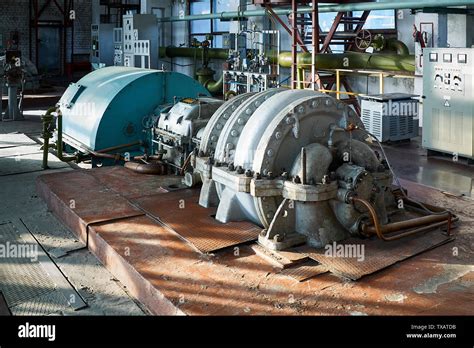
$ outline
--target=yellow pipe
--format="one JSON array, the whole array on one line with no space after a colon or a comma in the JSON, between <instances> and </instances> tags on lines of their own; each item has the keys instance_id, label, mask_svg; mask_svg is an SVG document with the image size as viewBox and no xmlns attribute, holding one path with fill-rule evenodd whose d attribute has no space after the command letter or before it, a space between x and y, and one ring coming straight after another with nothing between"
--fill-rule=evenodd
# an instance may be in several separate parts
<instances>
[{"instance_id":1,"label":"yellow pipe","mask_svg":"<svg viewBox=\"0 0 474 348\"><path fill-rule=\"evenodd\" d=\"M379 93L382 94L384 93L384 75L383 73L379 73Z\"/></svg>"}]
</instances>

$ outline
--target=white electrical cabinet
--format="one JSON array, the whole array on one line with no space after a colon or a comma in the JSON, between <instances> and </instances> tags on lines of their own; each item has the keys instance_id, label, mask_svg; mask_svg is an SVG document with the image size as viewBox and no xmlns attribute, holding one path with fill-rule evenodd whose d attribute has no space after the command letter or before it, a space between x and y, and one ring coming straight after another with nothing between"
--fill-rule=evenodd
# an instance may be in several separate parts
<instances>
[{"instance_id":1,"label":"white electrical cabinet","mask_svg":"<svg viewBox=\"0 0 474 348\"><path fill-rule=\"evenodd\" d=\"M422 144L426 149L450 154L454 156L464 157L471 160L474 158L474 48L429 48L424 51L423 89L424 93Z\"/></svg>"}]
</instances>

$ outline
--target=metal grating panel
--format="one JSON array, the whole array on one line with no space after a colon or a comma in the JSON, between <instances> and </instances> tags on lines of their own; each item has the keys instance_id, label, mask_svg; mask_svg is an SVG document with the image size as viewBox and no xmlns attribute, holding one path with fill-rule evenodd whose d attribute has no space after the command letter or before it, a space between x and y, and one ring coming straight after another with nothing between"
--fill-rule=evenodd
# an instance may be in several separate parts
<instances>
[{"instance_id":1,"label":"metal grating panel","mask_svg":"<svg viewBox=\"0 0 474 348\"><path fill-rule=\"evenodd\" d=\"M308 247L303 247L298 250L306 254L312 259L327 267L331 272L337 275L354 280L373 273L385 268L395 263L454 240L454 238L445 236L436 230L408 238L387 242L378 239L364 240L351 238L337 244L355 246L359 245L364 246L364 259L359 261L357 257L333 257L325 255L326 249L316 249Z\"/></svg>"},{"instance_id":2,"label":"metal grating panel","mask_svg":"<svg viewBox=\"0 0 474 348\"><path fill-rule=\"evenodd\" d=\"M309 261L295 267L287 268L280 272L280 274L288 276L300 282L314 277L318 275L326 273L329 271L328 268L312 260Z\"/></svg>"},{"instance_id":3,"label":"metal grating panel","mask_svg":"<svg viewBox=\"0 0 474 348\"><path fill-rule=\"evenodd\" d=\"M13 255L6 257L0 257L0 290L4 295L6 303L14 315L45 315L62 311L72 310L67 299L63 293L65 289L58 289L57 285L45 270L39 260L39 255L37 261L33 254L28 257L14 257ZM0 224L0 244L9 249L20 246L33 245L32 243L27 243L20 237L21 233L13 223L9 222L4 222ZM36 244L37 248L40 249L40 245Z\"/></svg>"},{"instance_id":4,"label":"metal grating panel","mask_svg":"<svg viewBox=\"0 0 474 348\"><path fill-rule=\"evenodd\" d=\"M200 251L204 253L214 251L246 242L256 240L262 229L251 223L247 222L231 222L224 224L214 219L215 209L211 209L202 207L198 204L199 196L199 189L186 189L162 194L146 196L135 200L135 202L139 207L191 243Z\"/></svg>"},{"instance_id":5,"label":"metal grating panel","mask_svg":"<svg viewBox=\"0 0 474 348\"><path fill-rule=\"evenodd\" d=\"M0 288L4 295L9 307L14 306L21 302L36 296L40 296L46 294L56 287L49 277L45 276L43 271L39 263L30 262L30 259L13 257L2 257L0 260ZM18 232L12 223L4 223L0 225L0 242L6 249L8 245L13 245L21 243L18 239Z\"/></svg>"},{"instance_id":6,"label":"metal grating panel","mask_svg":"<svg viewBox=\"0 0 474 348\"><path fill-rule=\"evenodd\" d=\"M13 315L18 316L44 315L53 314L61 314L67 312L71 314L75 311L69 306L66 304L68 303L64 296L60 292L56 290L52 290L46 294L34 297L20 303L10 308Z\"/></svg>"}]
</instances>

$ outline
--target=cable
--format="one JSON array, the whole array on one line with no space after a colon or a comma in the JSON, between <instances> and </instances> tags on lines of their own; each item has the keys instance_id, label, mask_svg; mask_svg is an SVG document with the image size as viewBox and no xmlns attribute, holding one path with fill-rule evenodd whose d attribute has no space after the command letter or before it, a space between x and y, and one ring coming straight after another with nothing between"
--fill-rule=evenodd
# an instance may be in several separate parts
<instances>
[{"instance_id":1,"label":"cable","mask_svg":"<svg viewBox=\"0 0 474 348\"><path fill-rule=\"evenodd\" d=\"M444 214L448 212L449 214L449 211L445 209L441 211L437 212L433 211L429 209L422 203L413 199L408 197L392 167L384 150L382 145L376 137L368 131L357 126L354 128L362 131L374 139L380 148L389 169L392 174L394 179L402 194L407 200L410 200L416 203L424 210L430 214L436 215L440 215Z\"/></svg>"}]
</instances>

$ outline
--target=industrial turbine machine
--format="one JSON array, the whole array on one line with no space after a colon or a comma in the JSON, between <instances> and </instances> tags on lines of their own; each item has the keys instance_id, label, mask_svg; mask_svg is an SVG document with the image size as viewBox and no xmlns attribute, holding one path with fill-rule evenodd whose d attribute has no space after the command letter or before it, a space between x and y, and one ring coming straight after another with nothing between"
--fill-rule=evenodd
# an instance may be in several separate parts
<instances>
[{"instance_id":1,"label":"industrial turbine machine","mask_svg":"<svg viewBox=\"0 0 474 348\"><path fill-rule=\"evenodd\" d=\"M118 67L99 69L69 87L59 103L57 122L57 152L62 160L92 159L93 164L122 164L139 172L153 174L173 173L184 176L184 183L191 187L202 183L199 204L205 207L217 206L216 219L224 224L231 221L248 220L263 228L258 242L271 250L280 250L305 243L318 247L353 236L364 237L375 235L384 240L392 240L445 225L450 229L452 218L450 213L435 207L411 201L402 188L392 186L394 176L382 146L376 151L370 142L377 139L365 130L363 124L352 108L343 102L325 94L308 90L268 89L262 92L240 94L226 102L211 98L205 88L185 75L163 71ZM46 156L53 118L51 108L44 120L45 152ZM63 157L63 137L70 153ZM413 216L413 210L424 216Z\"/></svg>"},{"instance_id":2,"label":"industrial turbine machine","mask_svg":"<svg viewBox=\"0 0 474 348\"><path fill-rule=\"evenodd\" d=\"M223 104L211 118L202 136L198 154L194 160L194 174L199 172L203 183L200 195L200 204L205 207L217 206L216 219L224 223L231 221L248 220L264 228L258 241L268 249L279 250L305 243L318 247L353 236L365 237L374 234L387 241L448 223L452 217L447 211L430 210L423 205L416 207L428 211L429 216L419 217L397 222L389 222L392 215L404 209L404 202L409 201L404 191L392 188L393 177L389 163L370 146L370 137L356 113L344 103L328 95L306 90L270 89L262 92L242 94ZM389 238L383 234L396 231L404 231Z\"/></svg>"}]
</instances>

